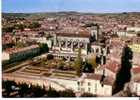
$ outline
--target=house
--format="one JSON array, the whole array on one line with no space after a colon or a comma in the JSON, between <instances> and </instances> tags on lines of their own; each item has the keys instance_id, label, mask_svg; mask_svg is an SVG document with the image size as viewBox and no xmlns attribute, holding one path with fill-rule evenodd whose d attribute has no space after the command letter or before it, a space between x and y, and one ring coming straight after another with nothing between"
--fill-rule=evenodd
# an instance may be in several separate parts
<instances>
[{"instance_id":1,"label":"house","mask_svg":"<svg viewBox=\"0 0 140 100\"><path fill-rule=\"evenodd\" d=\"M117 35L121 37L132 37L137 36L138 32L139 34L140 28L138 27L126 27L128 28L120 29L117 33Z\"/></svg>"},{"instance_id":2,"label":"house","mask_svg":"<svg viewBox=\"0 0 140 100\"><path fill-rule=\"evenodd\" d=\"M131 84L130 88L132 93L138 95L136 96L140 96L140 66L132 68L131 72L132 74L132 76L130 84Z\"/></svg>"},{"instance_id":3,"label":"house","mask_svg":"<svg viewBox=\"0 0 140 100\"><path fill-rule=\"evenodd\" d=\"M140 65L140 60L139 62L140 56L140 37L135 37L131 38L132 43L129 43L128 46L132 49L133 53L133 64L135 64Z\"/></svg>"},{"instance_id":4,"label":"house","mask_svg":"<svg viewBox=\"0 0 140 100\"><path fill-rule=\"evenodd\" d=\"M52 40L50 40L45 37L30 37L29 39L33 41L36 41L38 43L47 44L49 48L52 48Z\"/></svg>"},{"instance_id":5,"label":"house","mask_svg":"<svg viewBox=\"0 0 140 100\"><path fill-rule=\"evenodd\" d=\"M111 96L112 94L112 90L114 82L114 79L110 77L103 77L103 75L97 74L86 74L84 78L80 79L79 80L77 83L78 87L78 91L82 91L80 92L83 93L85 92L93 94L99 96ZM109 91L106 91L107 90Z\"/></svg>"},{"instance_id":6,"label":"house","mask_svg":"<svg viewBox=\"0 0 140 100\"><path fill-rule=\"evenodd\" d=\"M13 43L14 45L14 40L12 34L10 33L6 33L2 35L2 49L5 49L9 47L12 47Z\"/></svg>"},{"instance_id":7,"label":"house","mask_svg":"<svg viewBox=\"0 0 140 100\"><path fill-rule=\"evenodd\" d=\"M112 92L114 81L114 79L110 77L107 77L103 78L103 76L98 74L86 74L84 73L81 77L77 78L79 77L75 78L77 77L73 78L69 78L65 76L65 78L63 77L64 78L53 77L49 78L50 82L50 86L56 89L56 90L60 90L71 89L76 93L81 94L87 92L85 93L89 93L99 96L112 96ZM107 90L109 91L106 91Z\"/></svg>"},{"instance_id":8,"label":"house","mask_svg":"<svg viewBox=\"0 0 140 100\"><path fill-rule=\"evenodd\" d=\"M126 30L122 29L122 30L117 31L117 35L120 37L126 37L127 35L127 34Z\"/></svg>"},{"instance_id":9,"label":"house","mask_svg":"<svg viewBox=\"0 0 140 100\"><path fill-rule=\"evenodd\" d=\"M98 74L102 75L103 74L106 76L113 77L111 78L115 79L117 74L121 67L121 63L120 65L118 62L110 60L111 61L108 61L105 65L101 65L97 68L95 69L95 73Z\"/></svg>"},{"instance_id":10,"label":"house","mask_svg":"<svg viewBox=\"0 0 140 100\"><path fill-rule=\"evenodd\" d=\"M139 32L140 31L140 27L127 27L127 29L125 30L130 31Z\"/></svg>"},{"instance_id":11,"label":"house","mask_svg":"<svg viewBox=\"0 0 140 100\"><path fill-rule=\"evenodd\" d=\"M115 61L109 61L108 63L104 65L105 69L105 75L108 76L109 76L115 79L117 74L121 67L121 64Z\"/></svg>"},{"instance_id":12,"label":"house","mask_svg":"<svg viewBox=\"0 0 140 100\"><path fill-rule=\"evenodd\" d=\"M2 52L2 61L5 61L10 59L9 53L5 52Z\"/></svg>"}]
</instances>

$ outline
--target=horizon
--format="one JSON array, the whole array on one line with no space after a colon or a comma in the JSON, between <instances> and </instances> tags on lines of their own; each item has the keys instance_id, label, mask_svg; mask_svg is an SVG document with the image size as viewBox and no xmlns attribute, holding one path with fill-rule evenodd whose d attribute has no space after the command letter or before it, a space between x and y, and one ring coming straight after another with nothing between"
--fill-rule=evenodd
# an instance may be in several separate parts
<instances>
[{"instance_id":1,"label":"horizon","mask_svg":"<svg viewBox=\"0 0 140 100\"><path fill-rule=\"evenodd\" d=\"M118 1L110 0L70 0L72 1L64 0L38 0L40 1L34 0L27 0L29 1L23 0L2 0L2 12L7 13L33 13L56 12L71 12L88 13L116 13L133 12L140 12L140 8L139 3L140 5L140 0L116 0Z\"/></svg>"},{"instance_id":2,"label":"horizon","mask_svg":"<svg viewBox=\"0 0 140 100\"><path fill-rule=\"evenodd\" d=\"M129 12L87 12L73 11L43 11L45 12L41 11L43 12L2 12L0 13L5 13L9 14L7 13L12 14L30 14L43 13L80 13L84 14L88 13L93 14L116 14L129 13L140 13L140 11L134 12L129 11L131 12L127 11Z\"/></svg>"}]
</instances>

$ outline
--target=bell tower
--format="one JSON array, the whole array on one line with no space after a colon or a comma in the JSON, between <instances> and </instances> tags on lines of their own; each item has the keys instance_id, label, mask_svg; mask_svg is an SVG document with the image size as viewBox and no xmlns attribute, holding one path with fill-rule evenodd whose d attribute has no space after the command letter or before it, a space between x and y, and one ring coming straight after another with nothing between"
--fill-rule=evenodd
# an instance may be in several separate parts
<instances>
[{"instance_id":1,"label":"bell tower","mask_svg":"<svg viewBox=\"0 0 140 100\"><path fill-rule=\"evenodd\" d=\"M98 41L99 39L100 30L99 29L99 25L95 24L91 25L91 40L94 41Z\"/></svg>"}]
</instances>

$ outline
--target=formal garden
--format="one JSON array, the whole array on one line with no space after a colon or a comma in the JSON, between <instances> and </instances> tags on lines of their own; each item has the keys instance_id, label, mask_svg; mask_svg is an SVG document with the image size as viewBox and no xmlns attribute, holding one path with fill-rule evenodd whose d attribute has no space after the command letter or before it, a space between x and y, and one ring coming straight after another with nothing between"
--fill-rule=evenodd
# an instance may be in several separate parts
<instances>
[{"instance_id":1,"label":"formal garden","mask_svg":"<svg viewBox=\"0 0 140 100\"><path fill-rule=\"evenodd\" d=\"M70 72L75 73L72 75L76 75L75 74L79 76L82 72L86 72L93 73L95 68L97 67L96 58L93 56L92 58L88 59L85 61L82 60L80 50L79 53L75 59L74 61L68 60L67 61L64 57L60 58L56 58L52 56L54 55L48 54L46 58L45 56L44 58L33 61L32 60L31 66L32 66L35 68L39 68L43 70L47 69L48 70L52 69L58 71L56 70L62 71L59 74L57 72L57 75L62 75L65 73L63 71L66 71L66 73L70 73L68 72L72 73ZM31 68L33 67L31 67L29 67Z\"/></svg>"}]
</instances>

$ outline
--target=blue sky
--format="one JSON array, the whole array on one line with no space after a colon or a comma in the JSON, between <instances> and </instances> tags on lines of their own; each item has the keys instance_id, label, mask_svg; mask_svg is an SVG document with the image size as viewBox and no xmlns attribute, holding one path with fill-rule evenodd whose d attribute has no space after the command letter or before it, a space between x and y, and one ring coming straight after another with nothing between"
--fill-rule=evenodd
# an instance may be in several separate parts
<instances>
[{"instance_id":1,"label":"blue sky","mask_svg":"<svg viewBox=\"0 0 140 100\"><path fill-rule=\"evenodd\" d=\"M70 11L87 12L96 12L100 13L111 12L140 12L140 0L2 0L2 12L40 12L63 11Z\"/></svg>"}]
</instances>

